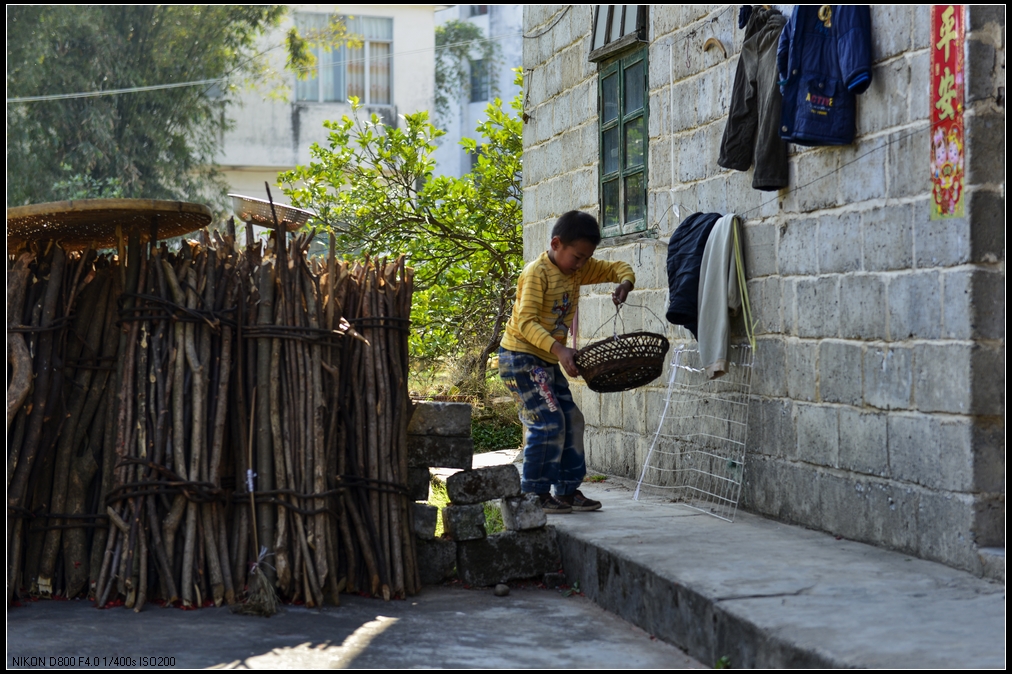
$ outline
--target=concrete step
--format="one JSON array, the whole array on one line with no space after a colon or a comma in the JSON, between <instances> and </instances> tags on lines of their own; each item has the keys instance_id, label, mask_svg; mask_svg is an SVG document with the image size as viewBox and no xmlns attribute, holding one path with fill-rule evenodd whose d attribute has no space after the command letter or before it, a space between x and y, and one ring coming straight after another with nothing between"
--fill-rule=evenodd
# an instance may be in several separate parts
<instances>
[{"instance_id":1,"label":"concrete step","mask_svg":"<svg viewBox=\"0 0 1012 674\"><path fill-rule=\"evenodd\" d=\"M601 484L584 484L583 493L604 503L601 511L549 517L556 531L568 582L578 581L580 590L599 605L710 665L725 656L733 668L841 667L856 668L1005 668L1005 585L939 564L740 512L732 524L671 502L646 497L633 501L631 483L611 478Z\"/></svg>"}]
</instances>

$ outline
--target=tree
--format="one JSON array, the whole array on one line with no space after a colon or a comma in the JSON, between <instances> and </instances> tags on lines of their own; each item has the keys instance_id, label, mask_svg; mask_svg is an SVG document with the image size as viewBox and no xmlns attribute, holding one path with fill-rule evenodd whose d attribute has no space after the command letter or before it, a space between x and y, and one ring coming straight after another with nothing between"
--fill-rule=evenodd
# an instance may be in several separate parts
<instances>
[{"instance_id":1,"label":"tree","mask_svg":"<svg viewBox=\"0 0 1012 674\"><path fill-rule=\"evenodd\" d=\"M465 375L458 383L482 389L488 356L497 350L512 306L516 279L522 265L521 122L518 117L522 105L519 93L510 105L517 114L506 112L498 98L487 106L486 119L478 128L482 141L462 140L467 151L478 156L472 173L460 178L434 175L434 141L444 133L430 123L426 111L405 116L400 128L384 127L376 115L367 120L359 119L357 103L352 117L324 124L330 131L328 148L315 143L311 150L312 162L278 177L293 205L317 211L321 224L335 233L342 248L377 256L406 252L415 271L417 288L412 309L412 356L429 361L451 355L463 358Z\"/></svg>"},{"instance_id":2,"label":"tree","mask_svg":"<svg viewBox=\"0 0 1012 674\"><path fill-rule=\"evenodd\" d=\"M435 115L437 123L445 120L450 111L451 104L459 101L461 96L469 95L471 86L470 67L475 59L480 59L487 73L495 73L501 56L501 51L497 43L484 37L480 29L472 23L456 20L451 20L435 28L436 57L435 62ZM496 81L493 77L490 83L492 97L498 96L499 92Z\"/></svg>"},{"instance_id":3,"label":"tree","mask_svg":"<svg viewBox=\"0 0 1012 674\"><path fill-rule=\"evenodd\" d=\"M215 83L116 95L7 103L7 180L9 205L43 202L85 194L187 200L219 199L225 187L214 167L214 159L230 121L226 112L245 82L265 78L266 60L258 57L258 38L281 21L284 6L189 6L163 5L47 6L8 6L7 19L7 82L9 99L211 80ZM289 62L295 66L306 64L306 45L289 39Z\"/></svg>"}]
</instances>

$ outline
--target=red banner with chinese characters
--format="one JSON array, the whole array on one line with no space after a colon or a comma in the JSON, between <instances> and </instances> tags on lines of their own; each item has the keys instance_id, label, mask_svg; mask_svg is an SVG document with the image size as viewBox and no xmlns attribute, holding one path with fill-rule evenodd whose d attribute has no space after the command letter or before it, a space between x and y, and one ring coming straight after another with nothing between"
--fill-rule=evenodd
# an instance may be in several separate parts
<instances>
[{"instance_id":1,"label":"red banner with chinese characters","mask_svg":"<svg viewBox=\"0 0 1012 674\"><path fill-rule=\"evenodd\" d=\"M964 133L964 58L965 18L964 5L932 5L930 9L932 34L931 49L931 159L932 199L931 220L964 217L964 160L965 156Z\"/></svg>"}]
</instances>

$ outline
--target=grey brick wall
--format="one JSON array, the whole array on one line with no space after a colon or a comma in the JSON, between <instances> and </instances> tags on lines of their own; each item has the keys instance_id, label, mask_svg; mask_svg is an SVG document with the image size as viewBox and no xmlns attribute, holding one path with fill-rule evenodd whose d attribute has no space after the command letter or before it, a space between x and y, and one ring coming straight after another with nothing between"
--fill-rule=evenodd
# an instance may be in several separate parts
<instances>
[{"instance_id":1,"label":"grey brick wall","mask_svg":"<svg viewBox=\"0 0 1012 674\"><path fill-rule=\"evenodd\" d=\"M715 163L742 41L735 5L652 6L649 24L649 236L603 243L596 257L629 261L638 277L631 300L662 316L666 306L666 242L679 220L696 211L736 212L743 217L748 289L759 327L742 506L755 512L984 573L979 548L1004 545L1005 181L1005 8L973 5L968 9L966 106L967 214L963 220L929 220L928 129L929 10L927 6L872 6L874 85L858 101L858 136L851 147L790 148L791 187L774 194L751 189L751 172L727 172ZM530 259L546 248L550 226L562 212L578 208L598 216L597 65L590 62L591 6L525 6L523 55L527 90L524 187L525 258ZM574 393L587 418L587 459L592 469L637 479L664 403L666 371L656 385L620 394L596 394L575 381ZM583 345L611 331L610 286L593 286L581 293L578 338ZM692 342L686 330L660 322L648 310L624 308L624 328L665 332L674 344ZM710 35L722 40L730 56L700 47Z\"/></svg>"}]
</instances>

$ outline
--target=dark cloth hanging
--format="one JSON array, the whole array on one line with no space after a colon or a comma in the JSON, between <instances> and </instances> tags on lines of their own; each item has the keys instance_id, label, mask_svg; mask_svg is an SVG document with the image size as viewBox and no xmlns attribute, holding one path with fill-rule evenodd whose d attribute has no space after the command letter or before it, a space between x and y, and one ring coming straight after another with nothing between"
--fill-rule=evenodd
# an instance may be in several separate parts
<instances>
[{"instance_id":1,"label":"dark cloth hanging","mask_svg":"<svg viewBox=\"0 0 1012 674\"><path fill-rule=\"evenodd\" d=\"M700 276L700 268L705 247L711 231L722 214L716 213L705 213L697 212L686 217L671 236L668 247L667 268L669 291L669 304L666 314L667 320L673 324L685 326L698 340L698 292Z\"/></svg>"},{"instance_id":2,"label":"dark cloth hanging","mask_svg":"<svg viewBox=\"0 0 1012 674\"><path fill-rule=\"evenodd\" d=\"M846 145L853 143L856 127L856 95L865 92L871 84L871 22L869 5L796 5L780 37L777 53L777 67L783 99L780 134L784 140L803 145Z\"/></svg>"},{"instance_id":3,"label":"dark cloth hanging","mask_svg":"<svg viewBox=\"0 0 1012 674\"><path fill-rule=\"evenodd\" d=\"M774 191L788 186L788 159L786 142L780 138L781 108L782 98L777 79L777 49L781 31L788 20L777 10L756 6L752 11L746 27L745 37L735 75L728 118L721 142L718 163L721 167L744 171L755 165L752 187L759 190Z\"/></svg>"}]
</instances>

